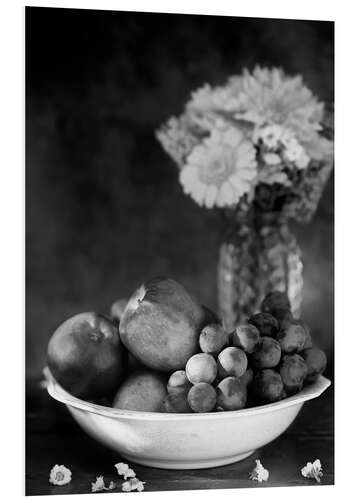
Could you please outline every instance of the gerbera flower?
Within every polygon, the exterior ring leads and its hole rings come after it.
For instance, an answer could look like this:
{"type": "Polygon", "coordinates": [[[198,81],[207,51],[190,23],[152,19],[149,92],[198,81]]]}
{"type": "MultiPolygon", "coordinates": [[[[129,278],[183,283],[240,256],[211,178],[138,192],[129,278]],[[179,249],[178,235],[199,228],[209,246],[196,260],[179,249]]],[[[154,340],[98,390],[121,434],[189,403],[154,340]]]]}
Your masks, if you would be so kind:
{"type": "Polygon", "coordinates": [[[65,465],[60,465],[56,464],[50,471],[49,482],[55,485],[60,485],[60,486],[68,484],[71,480],[71,476],[72,476],[71,470],[64,466],[65,465]]]}
{"type": "Polygon", "coordinates": [[[180,181],[185,192],[190,195],[199,204],[211,208],[215,205],[219,207],[228,206],[238,203],[241,197],[252,189],[257,173],[256,153],[252,142],[246,139],[241,131],[232,127],[224,129],[213,130],[211,135],[194,148],[192,152],[187,158],[186,163],[180,174],[180,181]]]}

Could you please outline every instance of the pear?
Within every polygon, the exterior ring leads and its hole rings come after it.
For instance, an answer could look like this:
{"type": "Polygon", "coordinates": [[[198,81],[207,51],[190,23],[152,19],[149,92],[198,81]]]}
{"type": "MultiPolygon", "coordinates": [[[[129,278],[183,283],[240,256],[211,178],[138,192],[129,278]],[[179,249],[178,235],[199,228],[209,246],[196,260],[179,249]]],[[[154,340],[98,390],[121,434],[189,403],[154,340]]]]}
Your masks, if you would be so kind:
{"type": "Polygon", "coordinates": [[[186,291],[184,287],[173,279],[163,278],[154,278],[140,286],[134,293],[128,303],[121,318],[119,329],[121,340],[131,354],[149,368],[165,372],[171,372],[185,368],[186,363],[191,356],[199,351],[199,335],[206,318],[206,314],[202,306],[186,291]]]}

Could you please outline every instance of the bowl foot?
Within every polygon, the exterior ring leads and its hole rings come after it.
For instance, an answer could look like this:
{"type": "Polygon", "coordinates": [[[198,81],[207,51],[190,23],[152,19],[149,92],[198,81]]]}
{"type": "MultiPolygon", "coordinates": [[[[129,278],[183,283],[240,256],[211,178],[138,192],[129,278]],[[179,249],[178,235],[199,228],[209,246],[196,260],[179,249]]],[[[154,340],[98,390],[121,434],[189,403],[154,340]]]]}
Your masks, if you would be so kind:
{"type": "Polygon", "coordinates": [[[174,469],[178,470],[189,469],[198,469],[211,468],[231,464],[242,460],[253,454],[255,450],[252,450],[241,454],[230,456],[219,459],[185,460],[158,460],[147,458],[147,459],[125,454],[121,454],[127,461],[151,467],[163,469],[174,469]]]}

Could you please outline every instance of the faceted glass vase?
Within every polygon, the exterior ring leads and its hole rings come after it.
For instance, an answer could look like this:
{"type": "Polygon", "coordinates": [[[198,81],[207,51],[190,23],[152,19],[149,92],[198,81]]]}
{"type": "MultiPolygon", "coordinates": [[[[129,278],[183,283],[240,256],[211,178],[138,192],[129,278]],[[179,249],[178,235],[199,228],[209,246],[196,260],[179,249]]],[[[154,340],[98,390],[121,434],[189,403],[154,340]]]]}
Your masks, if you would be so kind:
{"type": "Polygon", "coordinates": [[[249,316],[260,310],[260,305],[266,294],[272,291],[285,291],[290,299],[293,315],[299,317],[302,298],[303,279],[302,275],[303,267],[301,259],[301,252],[296,240],[289,227],[288,223],[270,217],[268,220],[253,221],[237,224],[232,234],[221,245],[219,254],[218,271],[218,304],[221,317],[227,330],[231,331],[240,323],[246,321],[249,316]]]}

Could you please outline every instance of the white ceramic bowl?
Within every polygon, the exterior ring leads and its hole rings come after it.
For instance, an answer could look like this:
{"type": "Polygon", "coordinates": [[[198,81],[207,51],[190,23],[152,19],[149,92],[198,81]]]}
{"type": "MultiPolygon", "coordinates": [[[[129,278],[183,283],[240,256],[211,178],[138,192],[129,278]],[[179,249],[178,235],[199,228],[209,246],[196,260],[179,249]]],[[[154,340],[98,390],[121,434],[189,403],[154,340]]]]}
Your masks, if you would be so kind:
{"type": "Polygon", "coordinates": [[[65,404],[76,421],[88,434],[101,443],[115,450],[128,461],[153,467],[168,469],[194,469],[214,467],[232,463],[246,458],[259,448],[267,444],[282,434],[293,421],[306,401],[317,397],[328,388],[331,382],[321,375],[316,382],[306,387],[298,394],[272,404],[235,411],[205,413],[179,414],[132,411],[121,410],[93,404],[74,397],[64,390],[51,375],[47,368],[46,375],[48,382],[48,393],[55,399],[65,404]]]}

